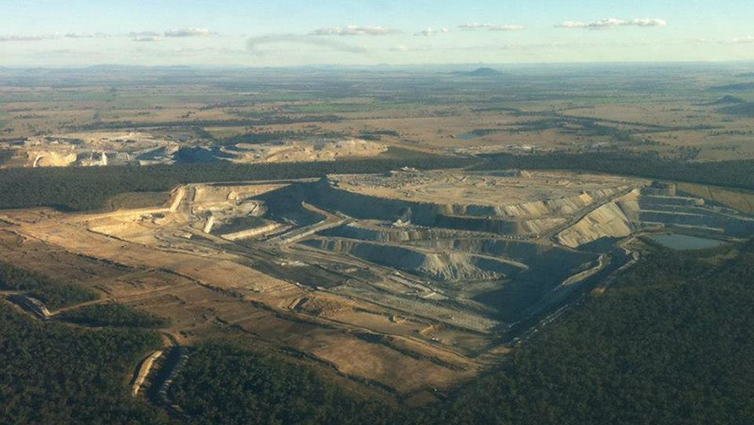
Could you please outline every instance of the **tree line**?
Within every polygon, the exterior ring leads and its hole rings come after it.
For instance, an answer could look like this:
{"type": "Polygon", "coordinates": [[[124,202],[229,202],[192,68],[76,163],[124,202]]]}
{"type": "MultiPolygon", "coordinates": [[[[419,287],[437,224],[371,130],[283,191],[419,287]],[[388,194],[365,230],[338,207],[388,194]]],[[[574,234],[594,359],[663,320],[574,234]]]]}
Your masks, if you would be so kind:
{"type": "Polygon", "coordinates": [[[326,162],[251,164],[212,163],[159,165],[141,167],[131,166],[88,167],[17,168],[0,170],[0,209],[21,208],[48,206],[66,210],[94,210],[104,208],[109,198],[119,194],[133,192],[158,192],[170,190],[180,184],[197,183],[307,178],[321,177],[327,174],[381,173],[407,166],[423,169],[456,168],[473,164],[473,159],[427,155],[423,156],[394,157],[371,159],[360,159],[326,162]]]}
{"type": "Polygon", "coordinates": [[[597,172],[696,183],[754,190],[754,160],[740,160],[713,162],[694,162],[666,159],[654,154],[638,154],[619,152],[559,153],[533,155],[517,155],[503,154],[485,155],[487,161],[474,168],[478,170],[496,170],[518,168],[536,170],[560,170],[597,172]]]}
{"type": "Polygon", "coordinates": [[[149,313],[140,311],[118,303],[109,302],[105,304],[99,304],[86,306],[67,311],[60,316],[60,320],[72,323],[96,327],[117,327],[140,328],[144,329],[165,327],[169,322],[167,320],[149,313]]]}

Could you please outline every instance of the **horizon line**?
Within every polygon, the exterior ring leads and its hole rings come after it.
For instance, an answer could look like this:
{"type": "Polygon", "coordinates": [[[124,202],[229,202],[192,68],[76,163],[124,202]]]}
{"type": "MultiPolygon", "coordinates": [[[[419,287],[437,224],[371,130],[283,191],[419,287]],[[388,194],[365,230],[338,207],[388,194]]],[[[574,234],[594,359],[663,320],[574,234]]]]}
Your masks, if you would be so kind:
{"type": "Polygon", "coordinates": [[[316,68],[375,68],[408,67],[416,68],[421,67],[443,67],[466,66],[488,67],[497,66],[546,66],[569,65],[688,65],[697,64],[701,65],[720,64],[754,64],[754,59],[750,60],[671,60],[665,61],[639,60],[615,61],[611,60],[601,61],[563,61],[541,62],[461,62],[457,63],[439,62],[434,63],[368,64],[344,64],[330,63],[291,65],[269,65],[259,66],[242,64],[210,65],[195,64],[143,65],[116,63],[100,63],[85,65],[0,65],[0,69],[13,70],[45,69],[54,70],[81,70],[101,67],[124,68],[178,68],[201,69],[289,69],[316,68]]]}

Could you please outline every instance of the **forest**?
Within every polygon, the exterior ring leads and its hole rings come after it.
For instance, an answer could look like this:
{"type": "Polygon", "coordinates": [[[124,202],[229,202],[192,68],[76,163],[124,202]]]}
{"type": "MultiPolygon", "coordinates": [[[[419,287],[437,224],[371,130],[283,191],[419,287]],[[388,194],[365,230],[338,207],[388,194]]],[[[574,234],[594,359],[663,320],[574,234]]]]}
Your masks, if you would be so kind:
{"type": "Polygon", "coordinates": [[[167,424],[169,419],[164,412],[141,401],[130,399],[127,393],[127,376],[147,351],[160,347],[160,337],[155,333],[138,330],[116,330],[107,328],[94,330],[81,329],[54,322],[41,322],[16,311],[9,304],[2,302],[0,308],[0,423],[17,425],[64,424],[116,425],[123,424],[167,424]]]}
{"type": "Polygon", "coordinates": [[[205,425],[235,423],[250,425],[259,424],[390,424],[397,420],[397,412],[390,407],[352,394],[323,378],[309,368],[279,359],[271,354],[256,354],[223,343],[208,343],[191,350],[189,360],[172,386],[170,398],[180,406],[188,417],[190,423],[205,425]]]}
{"type": "Polygon", "coordinates": [[[54,310],[68,306],[77,304],[96,299],[96,295],[90,291],[77,285],[65,282],[55,281],[47,277],[36,272],[20,268],[4,262],[0,261],[0,290],[17,291],[25,292],[44,303],[49,309],[54,310]]]}
{"type": "Polygon", "coordinates": [[[110,302],[105,304],[90,305],[67,311],[60,316],[60,320],[72,323],[96,327],[103,327],[107,326],[116,327],[143,328],[142,329],[165,327],[168,323],[167,320],[148,313],[137,310],[124,305],[110,302]]]}
{"type": "Polygon", "coordinates": [[[75,168],[17,168],[0,170],[0,209],[21,208],[48,206],[67,211],[94,210],[104,208],[109,198],[119,194],[133,192],[155,192],[168,191],[180,184],[195,183],[286,179],[322,177],[327,174],[380,173],[406,166],[424,169],[463,167],[478,162],[472,159],[430,155],[373,159],[364,159],[330,162],[297,163],[295,167],[285,163],[255,164],[205,163],[146,166],[142,167],[126,166],[75,168]]]}
{"type": "Polygon", "coordinates": [[[622,152],[594,152],[590,153],[565,153],[533,155],[518,155],[502,154],[486,155],[487,161],[473,168],[479,170],[525,169],[536,170],[559,170],[597,172],[705,184],[744,189],[754,189],[754,161],[746,160],[711,162],[694,162],[666,159],[654,154],[634,154],[622,152]]]}

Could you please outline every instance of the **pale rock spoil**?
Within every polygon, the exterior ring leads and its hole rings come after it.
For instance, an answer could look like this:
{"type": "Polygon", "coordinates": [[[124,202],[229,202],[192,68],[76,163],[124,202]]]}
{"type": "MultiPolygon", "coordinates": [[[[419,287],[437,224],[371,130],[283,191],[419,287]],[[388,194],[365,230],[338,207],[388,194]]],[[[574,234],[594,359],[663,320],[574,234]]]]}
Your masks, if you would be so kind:
{"type": "Polygon", "coordinates": [[[574,225],[557,235],[557,239],[560,244],[573,248],[607,237],[616,238],[625,237],[629,235],[633,232],[633,227],[629,220],[618,205],[614,201],[600,207],[588,214],[574,225]]]}

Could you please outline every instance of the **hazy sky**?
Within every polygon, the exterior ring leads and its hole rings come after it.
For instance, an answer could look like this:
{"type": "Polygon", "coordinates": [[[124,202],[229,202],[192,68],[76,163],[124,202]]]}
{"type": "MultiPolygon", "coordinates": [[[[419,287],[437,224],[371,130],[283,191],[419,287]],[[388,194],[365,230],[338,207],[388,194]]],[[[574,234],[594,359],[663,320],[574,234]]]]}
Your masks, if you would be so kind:
{"type": "Polygon", "coordinates": [[[644,61],[701,61],[754,60],[754,0],[495,0],[456,1],[446,0],[115,0],[0,0],[0,66],[81,66],[97,64],[158,65],[219,65],[278,66],[320,64],[522,63],[541,62],[644,61]]]}

